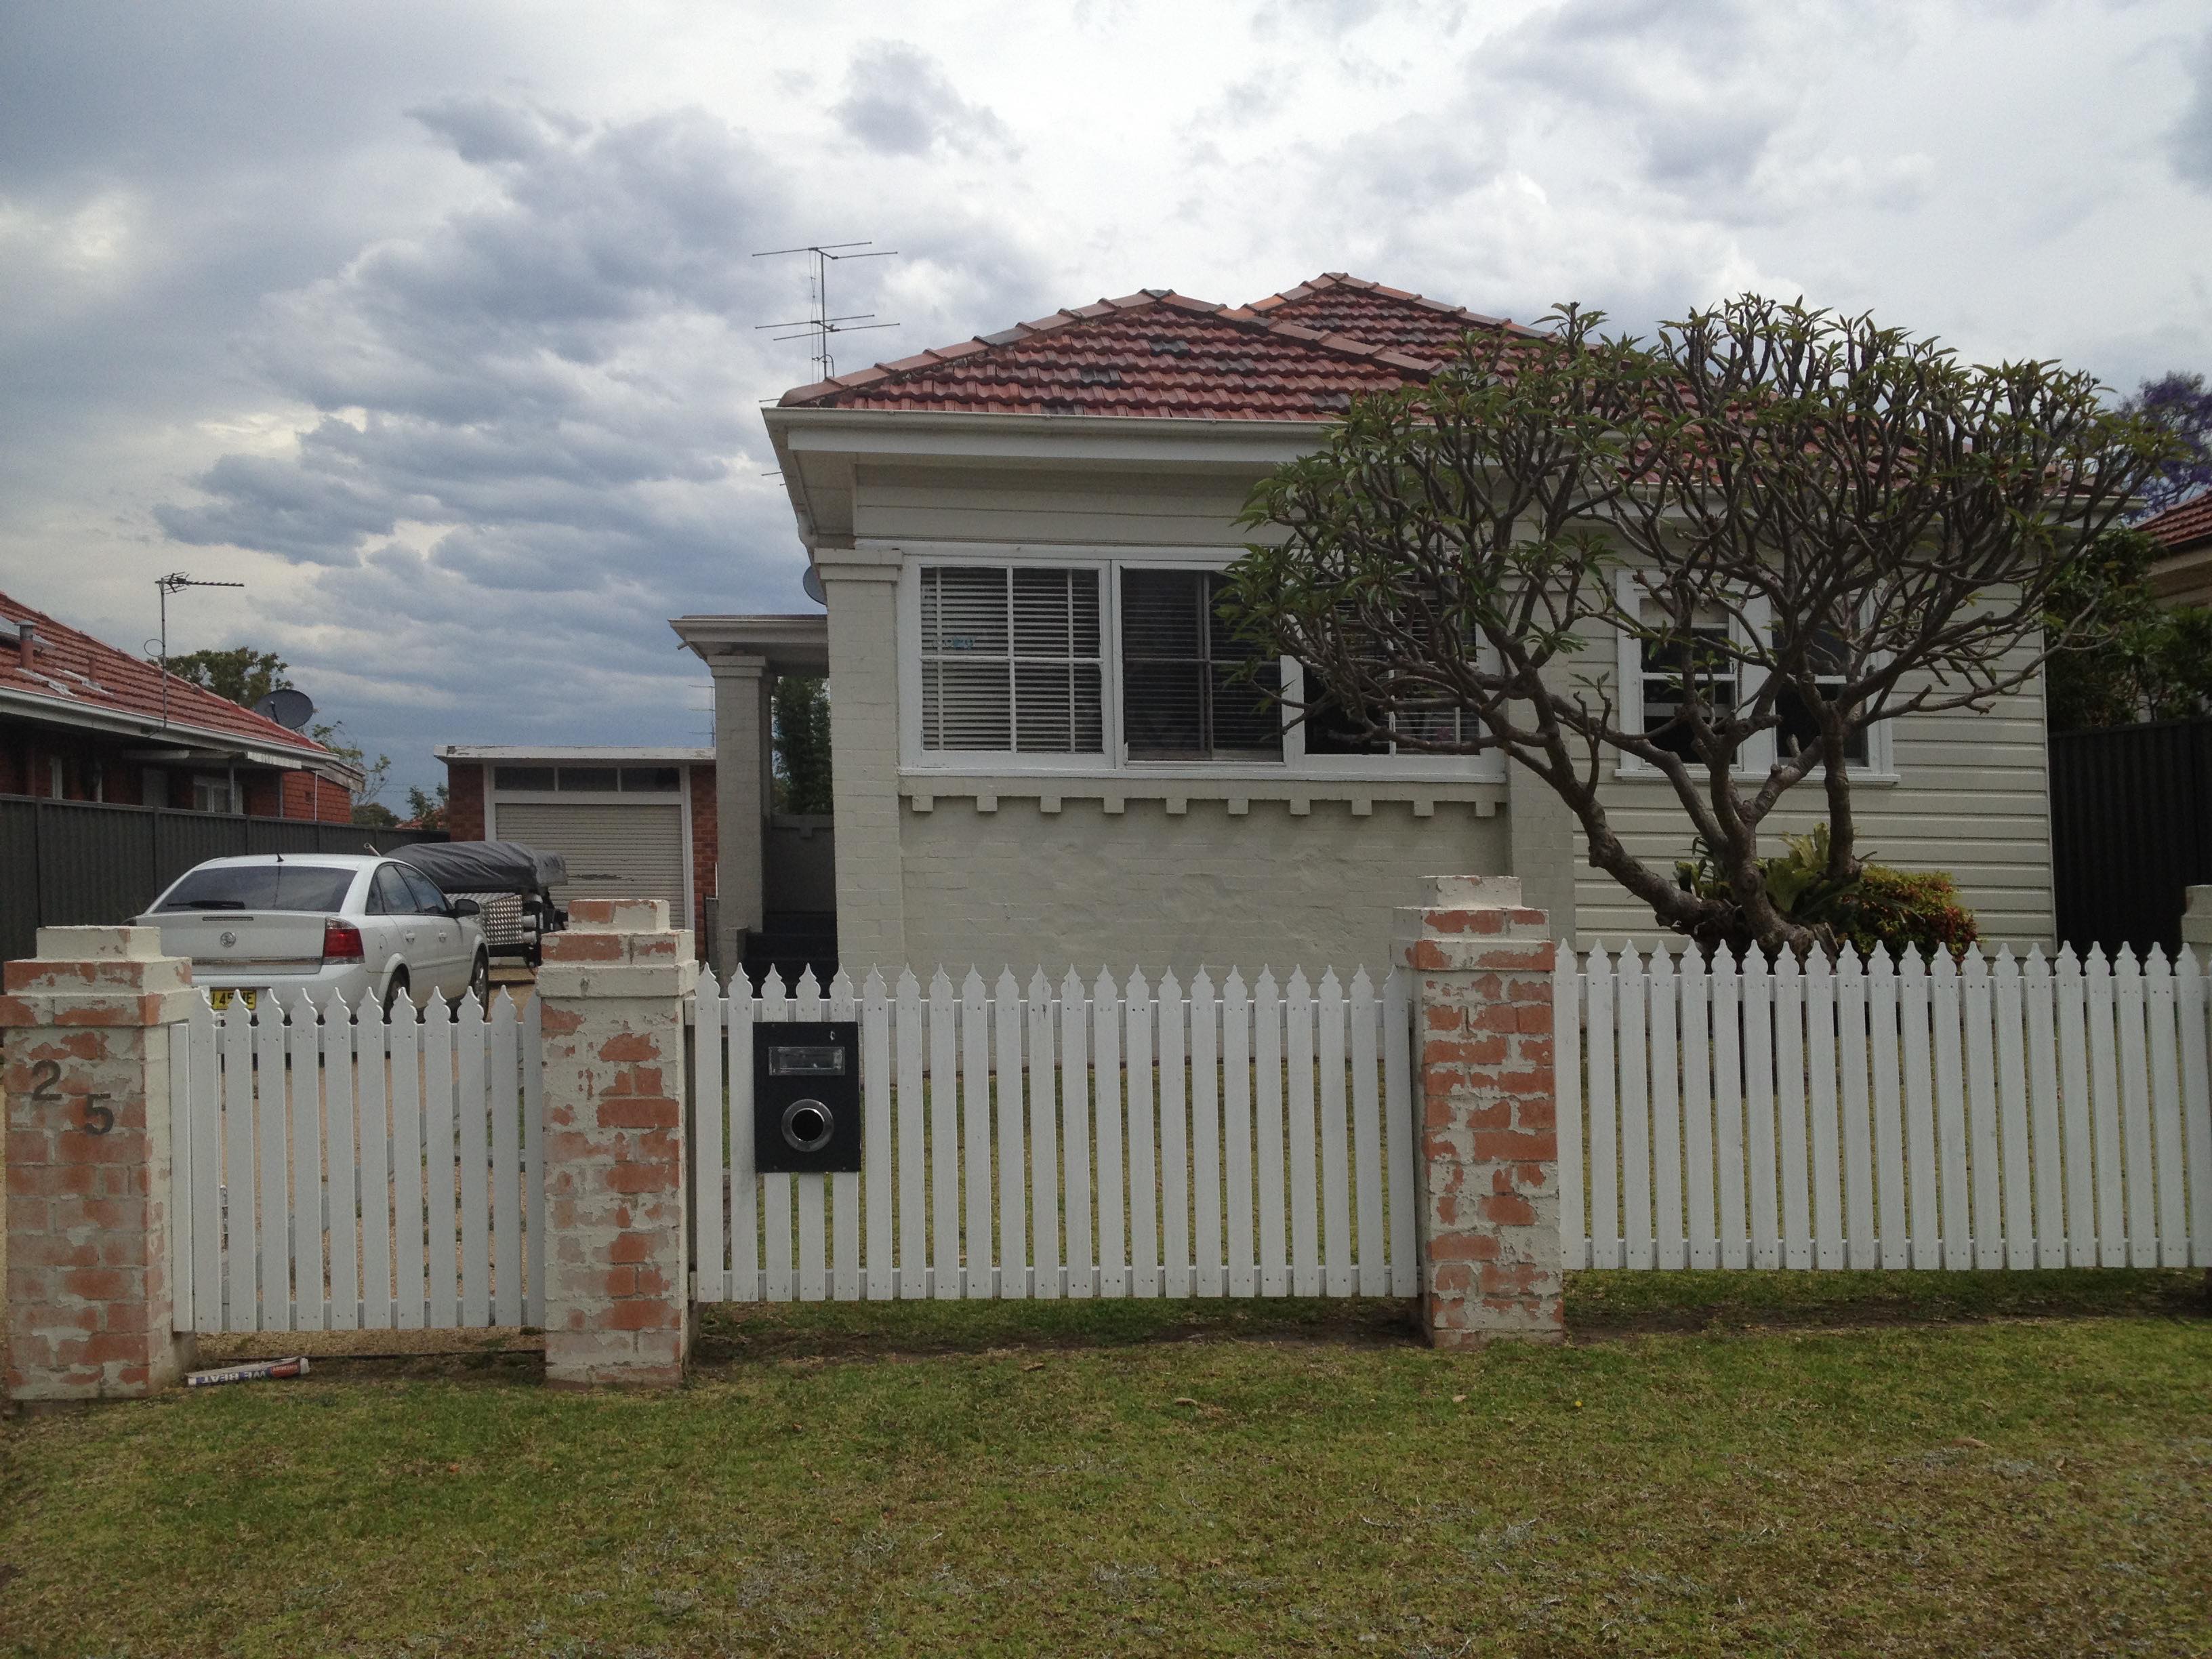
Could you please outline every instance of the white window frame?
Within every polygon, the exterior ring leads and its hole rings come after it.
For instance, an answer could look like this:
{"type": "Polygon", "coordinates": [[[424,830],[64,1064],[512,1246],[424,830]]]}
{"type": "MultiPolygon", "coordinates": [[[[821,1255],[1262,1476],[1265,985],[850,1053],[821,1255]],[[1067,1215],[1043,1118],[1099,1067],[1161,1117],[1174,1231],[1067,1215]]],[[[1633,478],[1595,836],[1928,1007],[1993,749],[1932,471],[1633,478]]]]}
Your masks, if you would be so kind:
{"type": "MultiPolygon", "coordinates": [[[[1619,723],[1625,731],[1640,732],[1644,718],[1644,675],[1640,640],[1625,629],[1616,629],[1616,669],[1620,690],[1619,723]]],[[[1882,720],[1867,728],[1868,760],[1848,769],[1852,781],[1888,784],[1897,781],[1893,758],[1893,720],[1882,720]]],[[[1763,779],[1769,775],[1777,757],[1777,730],[1771,728],[1754,734],[1741,746],[1733,775],[1741,780],[1763,779]]],[[[1745,603],[1743,617],[1730,620],[1731,633],[1741,647],[1751,644],[1747,630],[1771,626],[1771,606],[1766,599],[1754,598],[1745,603]]],[[[1638,756],[1615,750],[1615,775],[1626,780],[1665,781],[1665,774],[1638,756]]],[[[1616,595],[1622,610],[1640,605],[1651,597],[1630,570],[1616,575],[1616,595]]],[[[1825,780],[1827,769],[1823,763],[1808,770],[1807,780],[1825,780]]],[[[1742,693],[1739,665],[1738,695],[1742,693]]]]}
{"type": "MultiPolygon", "coordinates": [[[[902,543],[896,602],[902,771],[916,774],[1054,775],[1072,778],[1121,777],[1132,781],[1276,781],[1328,783],[1503,782],[1506,774],[1504,757],[1494,750],[1474,755],[1321,756],[1306,754],[1304,723],[1285,725],[1281,761],[1227,761],[1131,758],[1122,724],[1121,573],[1125,570],[1224,572],[1238,555],[1224,549],[1189,547],[1127,549],[1053,544],[902,543]],[[923,749],[921,740],[921,571],[925,565],[1090,568],[1101,574],[1103,751],[1075,754],[923,749]]],[[[1304,696],[1301,665],[1282,659],[1284,685],[1304,696]]]]}

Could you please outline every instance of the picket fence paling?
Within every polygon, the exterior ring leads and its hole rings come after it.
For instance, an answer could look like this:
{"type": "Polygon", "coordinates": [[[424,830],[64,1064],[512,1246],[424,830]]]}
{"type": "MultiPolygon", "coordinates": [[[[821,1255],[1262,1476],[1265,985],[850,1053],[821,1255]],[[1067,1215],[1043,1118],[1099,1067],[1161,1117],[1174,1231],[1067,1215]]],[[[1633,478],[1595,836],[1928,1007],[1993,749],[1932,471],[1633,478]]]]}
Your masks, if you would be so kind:
{"type": "Polygon", "coordinates": [[[865,1146],[860,1176],[760,1175],[752,1165],[751,1042],[757,1024],[812,1017],[826,999],[813,976],[760,994],[702,979],[694,1026],[695,1291],[702,1300],[1352,1294],[1409,1296],[1415,1292],[1410,1019],[1405,987],[1395,975],[1379,988],[1369,974],[1225,978],[1099,975],[1087,985],[1072,969],[1062,978],[933,975],[834,981],[826,997],[831,1016],[860,1022],[865,1146]],[[825,1206],[835,1219],[827,1249],[817,1221],[825,1206]]]}
{"type": "Polygon", "coordinates": [[[219,1014],[202,994],[183,1021],[168,1028],[172,1151],[172,1261],[176,1329],[204,1332],[466,1328],[543,1322],[540,1011],[501,994],[488,1012],[470,997],[452,1011],[434,994],[420,1016],[403,994],[388,1024],[380,1006],[232,1005],[219,1014]]]}
{"type": "Polygon", "coordinates": [[[1949,956],[1763,961],[1593,950],[1580,960],[1563,944],[1554,983],[1565,1254],[1567,1267],[1996,1268],[2073,1266],[2212,1266],[2212,990],[2195,954],[2105,957],[1968,951],[1961,965],[1949,956]]]}

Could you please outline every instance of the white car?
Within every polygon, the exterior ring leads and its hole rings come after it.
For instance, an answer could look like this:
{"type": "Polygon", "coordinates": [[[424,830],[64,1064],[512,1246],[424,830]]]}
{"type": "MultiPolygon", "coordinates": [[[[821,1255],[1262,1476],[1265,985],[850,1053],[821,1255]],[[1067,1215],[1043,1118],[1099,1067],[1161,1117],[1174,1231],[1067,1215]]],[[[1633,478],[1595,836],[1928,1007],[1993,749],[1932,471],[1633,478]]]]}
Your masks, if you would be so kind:
{"type": "Polygon", "coordinates": [[[319,1008],[336,993],[356,1010],[374,1000],[389,1013],[404,989],[419,1007],[436,990],[452,1003],[471,993],[483,1003],[489,994],[489,959],[474,900],[449,900],[425,875],[396,860],[374,855],[267,854],[209,860],[184,874],[135,923],[160,928],[164,953],[190,958],[195,983],[208,989],[218,1010],[240,998],[251,1008],[268,996],[291,1008],[302,994],[319,1008]]]}

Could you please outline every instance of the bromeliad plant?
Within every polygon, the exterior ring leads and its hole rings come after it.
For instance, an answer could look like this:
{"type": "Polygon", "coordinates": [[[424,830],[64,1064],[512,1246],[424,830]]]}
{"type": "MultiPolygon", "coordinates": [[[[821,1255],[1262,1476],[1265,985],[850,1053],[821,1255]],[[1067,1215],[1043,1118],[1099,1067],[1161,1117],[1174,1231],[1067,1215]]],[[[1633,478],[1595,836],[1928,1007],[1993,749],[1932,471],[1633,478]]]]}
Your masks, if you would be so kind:
{"type": "Polygon", "coordinates": [[[2047,654],[2092,634],[2094,610],[2045,636],[2051,595],[2172,451],[2173,441],[2142,418],[2110,410],[2093,378],[2039,362],[1970,368],[1937,343],[1872,323],[1747,295],[1662,326],[1652,342],[1601,336],[1600,313],[1562,308],[1542,338],[1476,332],[1427,383],[1356,400],[1319,449],[1261,481],[1243,520],[1258,536],[1232,571],[1225,612],[1261,654],[1304,665],[1292,708],[1356,738],[1416,753],[1500,752],[1553,790],[1577,816],[1590,860],[1682,933],[1742,931],[1770,951],[1812,949],[1820,935],[1768,890],[1760,830],[1790,790],[1811,782],[1822,792],[1830,832],[1822,879],[1843,887],[1858,877],[1850,757],[1870,727],[1905,714],[1986,709],[2035,679],[2047,654]],[[1629,847],[1613,824],[1608,781],[1624,763],[1664,782],[1706,850],[1711,881],[1688,885],[1629,847]],[[1620,634],[1672,683],[1663,707],[1641,714],[1588,651],[1620,634]]]}
{"type": "MultiPolygon", "coordinates": [[[[1840,878],[1832,872],[1832,843],[1825,823],[1803,836],[1784,835],[1785,852],[1760,861],[1764,892],[1775,908],[1810,934],[1816,946],[1832,956],[1846,947],[1869,957],[1878,951],[1898,956],[1909,950],[1928,957],[1942,950],[1959,958],[1979,935],[1976,918],[1961,902],[1951,876],[1939,872],[1913,872],[1861,860],[1855,874],[1840,878]]],[[[1707,848],[1694,844],[1692,858],[1675,866],[1677,885],[1721,907],[1692,934],[1699,943],[1738,955],[1761,942],[1734,905],[1731,890],[1715,869],[1707,848]]]]}

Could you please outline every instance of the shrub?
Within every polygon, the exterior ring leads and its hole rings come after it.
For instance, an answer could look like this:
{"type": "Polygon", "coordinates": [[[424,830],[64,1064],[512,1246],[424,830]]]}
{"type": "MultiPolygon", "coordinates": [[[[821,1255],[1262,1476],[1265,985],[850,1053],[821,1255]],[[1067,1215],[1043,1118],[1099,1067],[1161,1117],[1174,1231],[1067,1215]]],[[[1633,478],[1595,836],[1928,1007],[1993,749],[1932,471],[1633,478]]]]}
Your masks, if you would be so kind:
{"type": "MultiPolygon", "coordinates": [[[[1901,955],[1907,948],[1929,957],[1940,948],[1959,957],[1979,937],[1976,918],[1960,902],[1953,877],[1940,872],[1907,872],[1869,862],[1852,878],[1838,881],[1826,872],[1831,844],[1825,823],[1805,836],[1784,836],[1785,852],[1760,861],[1767,896],[1790,920],[1814,930],[1832,957],[1847,945],[1867,956],[1879,950],[1901,955]]],[[[1677,863],[1677,879],[1685,890],[1707,898],[1728,900],[1730,893],[1700,843],[1691,860],[1677,863]]],[[[1734,906],[1726,921],[1701,928],[1692,935],[1709,950],[1718,946],[1740,956],[1753,944],[1756,934],[1734,906]]]]}

